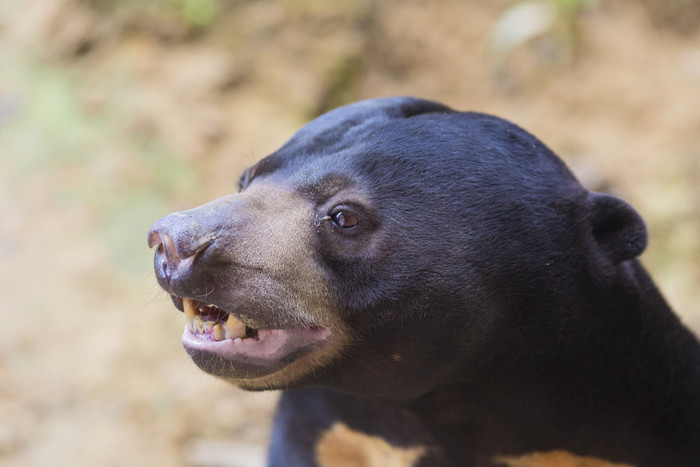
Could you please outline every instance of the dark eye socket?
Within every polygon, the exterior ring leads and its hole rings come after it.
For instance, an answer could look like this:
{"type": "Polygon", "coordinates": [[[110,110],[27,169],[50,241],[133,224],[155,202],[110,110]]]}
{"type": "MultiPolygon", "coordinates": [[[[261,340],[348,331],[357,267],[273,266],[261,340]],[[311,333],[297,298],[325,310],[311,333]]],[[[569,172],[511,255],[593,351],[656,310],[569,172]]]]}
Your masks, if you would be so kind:
{"type": "Polygon", "coordinates": [[[343,229],[351,229],[357,226],[359,223],[358,219],[349,211],[345,208],[341,207],[337,207],[330,215],[330,220],[337,226],[343,229]]]}

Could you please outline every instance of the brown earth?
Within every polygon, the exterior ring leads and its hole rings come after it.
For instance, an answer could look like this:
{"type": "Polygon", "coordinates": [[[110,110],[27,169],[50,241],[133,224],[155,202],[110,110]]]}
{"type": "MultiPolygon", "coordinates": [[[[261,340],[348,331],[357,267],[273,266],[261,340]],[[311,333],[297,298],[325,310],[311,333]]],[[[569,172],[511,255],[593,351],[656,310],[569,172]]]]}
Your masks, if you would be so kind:
{"type": "Polygon", "coordinates": [[[305,121],[333,106],[364,98],[402,94],[437,99],[457,108],[500,114],[533,132],[559,153],[591,188],[613,191],[631,201],[648,221],[652,243],[642,258],[673,305],[692,328],[700,330],[700,36],[690,19],[697,9],[667,11],[651,0],[600,2],[556,14],[537,36],[502,53],[493,52],[496,26],[513,1],[304,1],[164,0],[151,2],[95,0],[4,0],[0,6],[0,308],[0,465],[9,466],[79,465],[102,466],[181,465],[260,466],[276,394],[245,394],[199,372],[179,346],[183,320],[155,284],[144,234],[152,220],[172,210],[190,207],[232,190],[241,169],[275,149],[305,121]]]}

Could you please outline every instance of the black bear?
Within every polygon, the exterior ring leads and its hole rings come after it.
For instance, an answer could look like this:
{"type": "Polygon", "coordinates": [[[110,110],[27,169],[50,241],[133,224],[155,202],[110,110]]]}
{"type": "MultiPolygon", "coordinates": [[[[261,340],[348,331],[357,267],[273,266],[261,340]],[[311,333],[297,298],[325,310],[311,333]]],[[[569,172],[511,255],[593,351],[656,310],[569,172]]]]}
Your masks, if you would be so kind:
{"type": "Polygon", "coordinates": [[[336,109],[307,124],[282,147],[242,173],[239,191],[188,211],[173,213],[155,222],[148,235],[149,247],[157,246],[154,263],[158,281],[188,318],[183,340],[186,351],[200,368],[247,390],[283,389],[268,459],[270,466],[628,466],[700,466],[700,345],[670,309],[637,259],[648,241],[644,221],[627,203],[613,196],[586,191],[557,156],[532,135],[505,120],[483,114],[457,112],[435,102],[403,97],[368,100],[336,109]]]}

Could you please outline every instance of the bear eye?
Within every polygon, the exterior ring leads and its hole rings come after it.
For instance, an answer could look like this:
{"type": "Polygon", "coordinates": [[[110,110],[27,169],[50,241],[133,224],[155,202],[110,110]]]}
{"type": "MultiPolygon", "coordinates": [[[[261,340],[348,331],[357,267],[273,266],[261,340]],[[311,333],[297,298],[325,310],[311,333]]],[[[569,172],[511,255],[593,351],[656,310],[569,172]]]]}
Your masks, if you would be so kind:
{"type": "Polygon", "coordinates": [[[252,180],[254,173],[255,167],[247,167],[239,179],[238,186],[239,192],[244,190],[249,185],[252,180]]]}
{"type": "Polygon", "coordinates": [[[330,214],[330,218],[333,224],[343,229],[351,229],[357,226],[359,222],[355,216],[350,212],[341,208],[337,208],[330,214]]]}

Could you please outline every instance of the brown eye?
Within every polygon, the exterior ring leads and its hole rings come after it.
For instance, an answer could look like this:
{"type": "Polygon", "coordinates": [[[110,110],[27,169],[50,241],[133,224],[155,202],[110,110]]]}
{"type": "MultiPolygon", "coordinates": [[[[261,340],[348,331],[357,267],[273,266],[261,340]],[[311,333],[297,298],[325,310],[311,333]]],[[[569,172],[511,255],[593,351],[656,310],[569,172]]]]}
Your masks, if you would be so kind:
{"type": "Polygon", "coordinates": [[[344,229],[350,229],[358,225],[358,221],[350,212],[340,210],[330,215],[331,221],[337,226],[344,229]]]}

